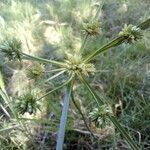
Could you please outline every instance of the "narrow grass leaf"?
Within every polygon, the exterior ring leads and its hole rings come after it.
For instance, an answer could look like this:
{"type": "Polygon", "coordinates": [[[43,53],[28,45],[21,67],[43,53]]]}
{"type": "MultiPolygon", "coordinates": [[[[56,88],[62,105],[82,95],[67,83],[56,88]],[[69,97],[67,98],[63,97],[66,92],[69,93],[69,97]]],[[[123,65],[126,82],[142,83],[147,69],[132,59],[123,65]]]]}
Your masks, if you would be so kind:
{"type": "Polygon", "coordinates": [[[128,133],[126,131],[120,124],[116,118],[114,117],[116,116],[108,115],[109,118],[115,126],[123,136],[126,140],[130,146],[133,150],[138,150],[139,149],[128,133]]]}
{"type": "Polygon", "coordinates": [[[0,108],[1,107],[3,111],[6,115],[7,116],[10,118],[10,114],[8,112],[2,104],[0,104],[0,108]]]}

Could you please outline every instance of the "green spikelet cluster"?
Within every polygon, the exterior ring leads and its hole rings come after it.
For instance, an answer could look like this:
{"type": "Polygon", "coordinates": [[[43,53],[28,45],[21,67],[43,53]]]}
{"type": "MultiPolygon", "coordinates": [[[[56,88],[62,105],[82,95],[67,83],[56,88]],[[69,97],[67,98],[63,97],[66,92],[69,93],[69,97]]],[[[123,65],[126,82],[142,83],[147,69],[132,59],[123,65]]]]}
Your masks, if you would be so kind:
{"type": "Polygon", "coordinates": [[[23,115],[23,114],[27,112],[31,115],[31,114],[36,113],[37,109],[41,108],[40,107],[40,104],[39,104],[35,95],[36,94],[33,94],[30,92],[27,93],[19,97],[18,98],[16,101],[15,108],[16,112],[23,115]]]}
{"type": "Polygon", "coordinates": [[[3,42],[2,43],[0,46],[0,51],[4,53],[5,57],[6,57],[10,60],[17,60],[21,61],[21,41],[20,41],[15,38],[14,38],[7,40],[7,39],[3,42]]]}
{"type": "Polygon", "coordinates": [[[70,74],[75,74],[79,72],[85,75],[85,76],[89,76],[87,75],[92,74],[96,72],[95,66],[93,64],[89,63],[84,63],[81,56],[77,54],[71,55],[73,54],[67,53],[67,57],[66,64],[67,72],[70,74]]]}
{"type": "Polygon", "coordinates": [[[123,29],[122,30],[119,34],[119,36],[123,36],[125,39],[127,43],[132,43],[138,40],[139,39],[143,38],[142,37],[141,29],[135,26],[130,24],[130,25],[125,24],[123,29]]]}
{"type": "Polygon", "coordinates": [[[96,21],[94,21],[89,23],[83,24],[83,29],[84,27],[83,31],[88,34],[88,35],[93,36],[100,34],[101,30],[100,26],[100,22],[96,21]]]}
{"type": "Polygon", "coordinates": [[[40,78],[43,74],[44,70],[44,66],[41,64],[37,63],[35,64],[31,67],[28,68],[26,72],[28,78],[32,79],[36,79],[35,80],[40,78]]]}
{"type": "Polygon", "coordinates": [[[98,108],[94,108],[92,112],[89,113],[89,117],[91,118],[92,122],[94,122],[96,126],[97,127],[101,127],[102,128],[106,126],[109,122],[109,120],[107,116],[108,114],[112,113],[111,108],[110,107],[106,105],[103,105],[98,108]]]}

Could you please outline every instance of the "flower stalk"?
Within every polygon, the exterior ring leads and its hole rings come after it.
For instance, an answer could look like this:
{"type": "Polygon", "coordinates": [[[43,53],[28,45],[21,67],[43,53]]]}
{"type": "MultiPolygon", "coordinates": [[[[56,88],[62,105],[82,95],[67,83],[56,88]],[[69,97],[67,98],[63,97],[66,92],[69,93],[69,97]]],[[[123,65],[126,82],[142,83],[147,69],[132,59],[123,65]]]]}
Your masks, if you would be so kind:
{"type": "Polygon", "coordinates": [[[72,84],[71,82],[67,85],[65,94],[64,99],[64,104],[63,106],[61,118],[59,130],[57,140],[56,150],[63,150],[64,139],[65,135],[65,129],[67,121],[67,119],[69,108],[69,102],[71,94],[71,90],[72,84]]]}
{"type": "Polygon", "coordinates": [[[40,57],[33,56],[25,53],[22,53],[22,55],[23,57],[21,58],[29,60],[36,61],[43,63],[49,63],[60,67],[64,67],[65,65],[65,63],[57,61],[45,59],[40,57]]]}

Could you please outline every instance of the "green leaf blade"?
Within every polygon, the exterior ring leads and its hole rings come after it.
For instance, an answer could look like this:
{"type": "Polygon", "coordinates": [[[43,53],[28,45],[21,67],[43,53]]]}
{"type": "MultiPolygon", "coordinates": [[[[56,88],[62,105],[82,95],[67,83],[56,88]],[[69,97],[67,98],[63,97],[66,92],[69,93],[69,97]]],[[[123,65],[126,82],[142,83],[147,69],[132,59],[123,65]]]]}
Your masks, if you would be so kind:
{"type": "Polygon", "coordinates": [[[133,150],[138,150],[139,149],[128,133],[126,131],[120,124],[115,117],[115,116],[108,115],[109,118],[115,126],[123,136],[126,140],[130,146],[133,150]]]}

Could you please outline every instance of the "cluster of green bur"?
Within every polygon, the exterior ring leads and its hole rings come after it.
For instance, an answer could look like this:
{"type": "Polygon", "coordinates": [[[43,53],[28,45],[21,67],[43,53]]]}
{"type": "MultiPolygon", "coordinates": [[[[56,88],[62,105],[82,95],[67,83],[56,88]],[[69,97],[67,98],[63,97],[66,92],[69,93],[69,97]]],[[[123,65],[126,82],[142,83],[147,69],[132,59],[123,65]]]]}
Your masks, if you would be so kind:
{"type": "Polygon", "coordinates": [[[82,60],[82,56],[78,54],[75,54],[73,55],[69,53],[65,54],[67,55],[66,64],[66,69],[69,75],[74,74],[78,74],[78,72],[80,72],[84,74],[86,76],[90,75],[88,74],[90,73],[92,74],[96,72],[96,70],[94,65],[90,63],[86,63],[82,60]]]}
{"type": "Polygon", "coordinates": [[[16,38],[14,38],[7,40],[7,39],[3,42],[2,43],[0,46],[0,51],[2,51],[4,53],[5,57],[6,57],[10,60],[17,60],[21,61],[21,41],[17,40],[16,38]]]}
{"type": "Polygon", "coordinates": [[[119,34],[119,36],[121,36],[125,38],[126,43],[132,43],[136,41],[137,41],[137,40],[142,38],[142,34],[141,29],[135,26],[130,24],[130,25],[125,24],[123,29],[122,30],[119,34]]]}
{"type": "Polygon", "coordinates": [[[84,32],[91,36],[94,36],[100,34],[101,31],[100,28],[101,30],[100,26],[100,22],[96,21],[94,21],[87,23],[83,24],[84,32]]]}
{"type": "Polygon", "coordinates": [[[30,92],[27,93],[19,97],[18,98],[16,101],[15,108],[16,112],[23,115],[23,114],[27,112],[31,115],[31,114],[36,113],[37,109],[41,108],[40,107],[40,104],[39,104],[35,95],[36,94],[34,94],[30,92]]]}
{"type": "Polygon", "coordinates": [[[94,108],[92,112],[89,113],[89,117],[90,117],[92,122],[94,122],[96,127],[98,127],[102,128],[109,124],[110,122],[108,118],[108,114],[112,114],[112,112],[111,108],[107,105],[103,105],[98,108],[94,108]]]}
{"type": "Polygon", "coordinates": [[[43,74],[44,70],[44,66],[42,64],[36,63],[34,64],[32,65],[34,66],[29,67],[26,72],[28,78],[31,79],[35,79],[35,80],[40,78],[43,74]]]}

